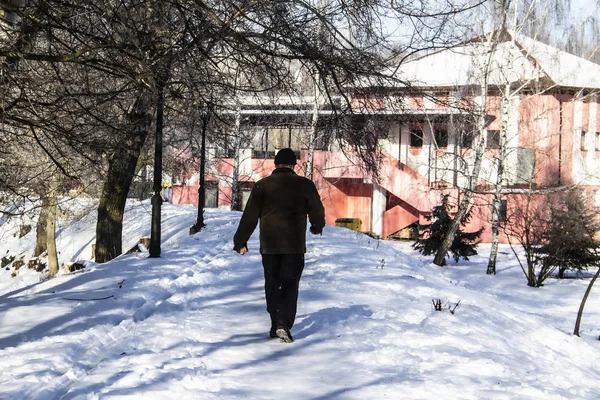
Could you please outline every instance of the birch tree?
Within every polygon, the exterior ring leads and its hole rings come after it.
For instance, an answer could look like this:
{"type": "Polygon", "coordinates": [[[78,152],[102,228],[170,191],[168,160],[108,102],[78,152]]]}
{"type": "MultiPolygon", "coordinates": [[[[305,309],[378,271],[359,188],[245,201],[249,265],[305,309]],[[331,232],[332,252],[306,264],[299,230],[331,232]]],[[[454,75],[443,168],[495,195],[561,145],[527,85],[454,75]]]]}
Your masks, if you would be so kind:
{"type": "Polygon", "coordinates": [[[479,55],[479,60],[481,73],[478,94],[474,103],[474,114],[476,117],[476,127],[474,131],[473,146],[473,164],[470,172],[467,177],[467,183],[465,187],[461,189],[462,195],[458,208],[449,227],[446,235],[432,262],[439,266],[443,266],[449,250],[454,240],[457,231],[460,225],[471,206],[471,201],[476,188],[480,173],[485,149],[485,130],[486,122],[485,118],[486,112],[488,93],[488,82],[490,69],[492,65],[491,61],[493,56],[499,33],[495,32],[487,37],[485,45],[480,47],[482,49],[490,48],[490,51],[486,53],[482,51],[479,55]]]}
{"type": "MultiPolygon", "coordinates": [[[[511,113],[511,84],[507,82],[502,93],[501,104],[502,109],[501,116],[499,152],[497,158],[496,181],[494,185],[494,190],[492,202],[492,221],[491,225],[492,237],[492,241],[486,274],[491,275],[496,275],[496,262],[498,251],[500,228],[500,218],[502,194],[502,189],[504,185],[504,165],[506,157],[508,120],[511,113]]],[[[504,32],[507,27],[509,0],[496,0],[496,6],[495,15],[499,22],[499,29],[504,32]]]]}
{"type": "MultiPolygon", "coordinates": [[[[509,79],[504,86],[499,88],[501,95],[501,120],[499,134],[499,147],[496,159],[496,179],[494,183],[493,196],[491,209],[492,221],[492,243],[487,270],[487,274],[495,274],[500,232],[500,221],[502,194],[506,185],[505,168],[506,159],[510,152],[509,143],[510,136],[509,131],[510,119],[514,112],[513,105],[523,93],[525,89],[531,89],[534,82],[530,79],[524,79],[512,83],[509,79]]],[[[509,43],[515,46],[515,36],[523,30],[538,40],[548,36],[550,20],[559,23],[567,18],[569,3],[556,0],[547,3],[548,11],[540,13],[539,9],[541,5],[536,2],[500,0],[496,0],[495,16],[500,30],[505,31],[510,27],[509,43]]],[[[537,90],[543,92],[549,88],[544,87],[537,90]]]]}

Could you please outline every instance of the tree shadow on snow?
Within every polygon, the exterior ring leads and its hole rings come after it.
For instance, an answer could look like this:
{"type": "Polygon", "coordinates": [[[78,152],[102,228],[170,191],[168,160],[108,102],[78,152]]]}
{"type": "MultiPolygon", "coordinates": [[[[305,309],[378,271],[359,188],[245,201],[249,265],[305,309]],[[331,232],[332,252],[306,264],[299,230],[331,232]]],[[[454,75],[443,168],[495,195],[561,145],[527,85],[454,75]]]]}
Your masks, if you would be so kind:
{"type": "MultiPolygon", "coordinates": [[[[355,305],[345,308],[334,307],[325,309],[309,314],[296,324],[293,329],[295,341],[292,345],[284,345],[258,359],[249,359],[243,362],[231,365],[227,367],[228,370],[235,369],[240,370],[247,367],[253,368],[262,363],[268,363],[280,357],[284,357],[298,352],[303,348],[307,348],[318,341],[312,340],[306,340],[309,336],[322,330],[327,326],[356,317],[368,317],[372,315],[372,311],[365,305],[355,305]]],[[[259,342],[278,341],[278,339],[271,339],[265,334],[235,334],[223,341],[211,344],[200,356],[203,357],[228,347],[237,347],[259,342]]],[[[215,370],[210,372],[217,374],[224,371],[219,370],[215,370]]]]}
{"type": "Polygon", "coordinates": [[[305,316],[300,316],[301,320],[294,326],[297,333],[295,336],[298,339],[305,338],[322,330],[326,327],[337,323],[341,321],[347,320],[353,317],[370,317],[373,313],[367,305],[355,305],[345,308],[334,307],[323,309],[305,316]]]}

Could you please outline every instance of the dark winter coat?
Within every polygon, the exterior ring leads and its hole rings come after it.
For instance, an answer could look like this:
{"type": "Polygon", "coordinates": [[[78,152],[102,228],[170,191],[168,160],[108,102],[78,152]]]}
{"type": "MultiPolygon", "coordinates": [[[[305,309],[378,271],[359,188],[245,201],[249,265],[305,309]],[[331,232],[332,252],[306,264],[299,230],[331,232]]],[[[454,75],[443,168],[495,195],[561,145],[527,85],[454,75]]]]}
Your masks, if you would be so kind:
{"type": "Polygon", "coordinates": [[[320,234],[325,224],[324,209],[317,190],[313,182],[306,178],[299,176],[290,168],[276,168],[271,175],[255,183],[247,203],[234,238],[234,250],[237,251],[246,245],[260,219],[260,254],[302,254],[306,252],[306,238],[307,214],[311,225],[311,232],[320,234]]]}

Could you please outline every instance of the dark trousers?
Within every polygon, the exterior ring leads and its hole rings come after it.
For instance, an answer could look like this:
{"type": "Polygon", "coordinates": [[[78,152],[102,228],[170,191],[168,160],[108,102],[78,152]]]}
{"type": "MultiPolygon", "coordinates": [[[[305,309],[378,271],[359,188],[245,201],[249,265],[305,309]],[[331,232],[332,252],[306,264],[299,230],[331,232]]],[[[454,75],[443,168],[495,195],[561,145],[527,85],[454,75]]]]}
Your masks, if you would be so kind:
{"type": "Polygon", "coordinates": [[[286,254],[278,255],[262,254],[262,261],[264,269],[265,283],[265,293],[267,306],[267,310],[271,317],[271,322],[274,327],[283,324],[290,330],[294,323],[296,315],[299,283],[304,267],[304,254],[286,254]]]}

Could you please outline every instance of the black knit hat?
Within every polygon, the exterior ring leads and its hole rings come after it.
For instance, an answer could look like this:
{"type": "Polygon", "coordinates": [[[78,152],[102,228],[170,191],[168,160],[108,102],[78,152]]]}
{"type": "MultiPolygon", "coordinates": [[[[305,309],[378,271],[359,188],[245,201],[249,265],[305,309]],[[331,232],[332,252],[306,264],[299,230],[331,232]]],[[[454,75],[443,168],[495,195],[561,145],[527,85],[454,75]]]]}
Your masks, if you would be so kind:
{"type": "Polygon", "coordinates": [[[275,165],[296,165],[296,161],[297,161],[294,151],[289,148],[284,148],[279,150],[275,157],[274,161],[275,165]]]}

